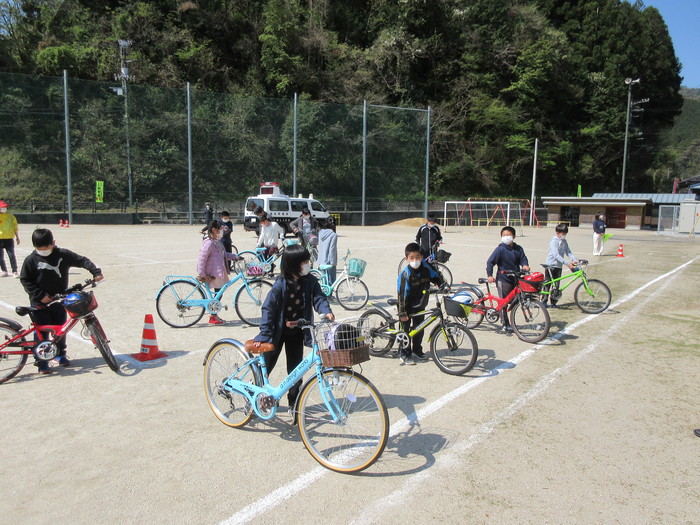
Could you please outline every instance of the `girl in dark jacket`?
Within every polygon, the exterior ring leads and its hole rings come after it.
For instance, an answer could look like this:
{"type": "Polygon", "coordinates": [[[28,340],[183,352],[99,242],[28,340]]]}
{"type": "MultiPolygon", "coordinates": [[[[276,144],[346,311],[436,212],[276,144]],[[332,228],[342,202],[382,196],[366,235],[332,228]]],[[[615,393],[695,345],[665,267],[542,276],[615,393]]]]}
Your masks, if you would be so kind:
{"type": "MultiPolygon", "coordinates": [[[[311,346],[311,337],[308,331],[296,326],[289,326],[300,319],[313,321],[313,310],[331,321],[335,319],[328,302],[327,298],[323,292],[317,279],[309,274],[310,266],[310,255],[307,249],[300,245],[291,245],[286,248],[281,260],[281,275],[277,278],[262,307],[262,319],[259,333],[254,339],[258,347],[260,343],[274,343],[275,349],[264,354],[267,371],[271,373],[278,359],[284,344],[287,357],[287,373],[292,372],[303,359],[303,345],[311,346]]],[[[289,407],[292,414],[301,384],[301,379],[288,392],[289,407]]]]}

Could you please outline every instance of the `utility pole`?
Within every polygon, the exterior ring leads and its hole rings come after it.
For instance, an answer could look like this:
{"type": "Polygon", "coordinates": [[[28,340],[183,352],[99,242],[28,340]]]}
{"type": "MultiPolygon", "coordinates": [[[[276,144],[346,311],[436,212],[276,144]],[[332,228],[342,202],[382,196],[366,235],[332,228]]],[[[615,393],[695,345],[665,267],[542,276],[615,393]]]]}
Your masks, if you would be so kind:
{"type": "Polygon", "coordinates": [[[626,123],[624,144],[623,161],[622,173],[621,188],[620,193],[624,193],[626,169],[628,142],[629,127],[631,107],[631,93],[632,85],[640,82],[639,78],[636,79],[626,78],[625,83],[628,87],[628,97],[627,104],[626,123]]]}
{"type": "Polygon", "coordinates": [[[127,40],[118,40],[120,51],[120,72],[115,75],[115,80],[121,80],[122,84],[122,94],[124,98],[124,117],[126,140],[127,166],[128,193],[129,199],[129,205],[133,207],[133,194],[132,175],[130,155],[130,143],[127,84],[127,80],[133,80],[133,76],[129,75],[127,55],[130,47],[134,42],[127,40]]]}

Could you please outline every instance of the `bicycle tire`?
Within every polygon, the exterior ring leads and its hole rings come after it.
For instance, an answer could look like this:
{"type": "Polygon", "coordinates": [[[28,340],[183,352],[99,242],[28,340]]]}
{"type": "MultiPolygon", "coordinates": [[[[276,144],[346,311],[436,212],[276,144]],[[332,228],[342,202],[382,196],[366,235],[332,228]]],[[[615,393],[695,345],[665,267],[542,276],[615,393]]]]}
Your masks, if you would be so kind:
{"type": "Polygon", "coordinates": [[[450,270],[445,264],[437,262],[433,262],[429,264],[431,264],[434,268],[442,277],[448,286],[452,286],[453,282],[453,276],[450,270]]]}
{"type": "Polygon", "coordinates": [[[574,300],[579,309],[588,314],[596,314],[605,311],[610,305],[612,297],[609,287],[602,281],[595,279],[588,279],[587,284],[593,295],[590,295],[586,289],[584,282],[581,282],[574,291],[574,300]]]}
{"type": "Polygon", "coordinates": [[[460,295],[464,296],[468,296],[471,300],[472,309],[466,318],[462,318],[451,316],[449,317],[452,322],[456,322],[470,329],[478,327],[484,319],[484,314],[478,312],[478,304],[484,294],[479,291],[480,295],[472,289],[462,289],[451,297],[454,298],[460,295]]]}
{"type": "Polygon", "coordinates": [[[336,298],[341,306],[348,310],[355,311],[361,309],[367,304],[369,297],[369,292],[365,283],[360,279],[356,277],[345,277],[337,286],[335,290],[336,298]]]}
{"type": "Polygon", "coordinates": [[[405,257],[401,259],[398,266],[398,270],[397,275],[401,273],[406,266],[407,266],[408,262],[405,257]]]}
{"type": "Polygon", "coordinates": [[[551,324],[551,320],[547,309],[543,303],[537,299],[527,298],[520,298],[512,307],[510,314],[510,322],[517,337],[523,341],[530,343],[536,343],[544,339],[548,335],[551,324]]]}
{"type": "MultiPolygon", "coordinates": [[[[20,372],[27,362],[28,354],[14,354],[0,353],[0,384],[1,384],[13,378],[20,372]]],[[[0,341],[6,341],[17,335],[20,331],[6,323],[0,323],[0,341]]]]}
{"type": "Polygon", "coordinates": [[[348,369],[333,369],[324,369],[321,378],[307,382],[300,394],[298,402],[298,425],[302,441],[313,458],[326,468],[336,472],[345,473],[359,472],[369,467],[380,457],[386,445],[389,433],[389,419],[387,409],[381,395],[371,382],[360,374],[348,369]],[[322,382],[328,385],[329,390],[326,395],[333,396],[344,416],[336,423],[323,398],[320,386],[322,382]]]}
{"type": "Polygon", "coordinates": [[[204,387],[207,400],[210,408],[218,419],[227,426],[237,428],[245,425],[253,418],[254,410],[251,402],[245,395],[223,388],[223,382],[236,372],[236,378],[258,386],[262,385],[260,369],[255,364],[250,364],[235,372],[242,365],[250,358],[249,354],[231,342],[224,340],[219,340],[212,345],[204,360],[204,387]]]}
{"type": "Polygon", "coordinates": [[[201,288],[190,281],[186,280],[176,280],[170,282],[159,291],[156,298],[156,311],[163,322],[174,328],[184,328],[189,327],[197,323],[203,316],[205,312],[205,307],[198,305],[188,306],[181,303],[190,299],[205,299],[205,295],[201,288]]]}
{"type": "Polygon", "coordinates": [[[392,318],[376,308],[372,308],[362,313],[360,317],[360,327],[362,335],[365,337],[365,343],[369,345],[369,351],[371,355],[377,356],[381,356],[387,353],[392,348],[395,341],[395,336],[386,331],[392,328],[395,322],[392,318]]]}
{"type": "Polygon", "coordinates": [[[119,369],[119,365],[114,356],[109,345],[109,342],[99,320],[94,316],[85,320],[85,324],[90,334],[91,339],[93,343],[98,350],[108,366],[112,371],[117,372],[119,369]]]}
{"type": "Polygon", "coordinates": [[[242,321],[251,326],[259,326],[262,319],[262,305],[269,292],[273,285],[269,281],[261,279],[255,279],[240,287],[236,293],[234,301],[237,314],[242,321]]]}
{"type": "Polygon", "coordinates": [[[430,337],[431,341],[432,358],[439,369],[443,372],[450,375],[462,375],[470,371],[475,365],[478,358],[478,344],[473,334],[463,324],[455,322],[445,322],[444,325],[437,326],[432,332],[430,337]]]}

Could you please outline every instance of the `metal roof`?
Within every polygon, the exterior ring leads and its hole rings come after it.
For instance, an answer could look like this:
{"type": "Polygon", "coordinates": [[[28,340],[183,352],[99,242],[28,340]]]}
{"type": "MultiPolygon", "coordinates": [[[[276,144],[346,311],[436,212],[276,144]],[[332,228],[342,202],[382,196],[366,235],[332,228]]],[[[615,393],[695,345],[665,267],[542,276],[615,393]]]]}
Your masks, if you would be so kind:
{"type": "Polygon", "coordinates": [[[695,195],[687,193],[678,193],[674,194],[670,193],[657,194],[651,193],[594,193],[592,197],[598,199],[633,200],[650,200],[654,205],[665,204],[679,204],[685,200],[695,200],[695,195]]]}
{"type": "Polygon", "coordinates": [[[639,207],[650,205],[651,201],[647,199],[632,200],[630,199],[594,197],[564,197],[542,197],[542,201],[545,206],[549,205],[576,206],[616,206],[639,207]]]}

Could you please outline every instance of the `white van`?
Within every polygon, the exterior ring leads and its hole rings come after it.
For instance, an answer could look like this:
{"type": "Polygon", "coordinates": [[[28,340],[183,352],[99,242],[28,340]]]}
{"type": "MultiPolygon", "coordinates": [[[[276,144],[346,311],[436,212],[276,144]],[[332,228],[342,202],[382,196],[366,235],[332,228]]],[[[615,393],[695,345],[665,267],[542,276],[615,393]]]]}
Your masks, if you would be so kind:
{"type": "Polygon", "coordinates": [[[291,233],[289,223],[300,216],[304,207],[308,207],[312,215],[318,220],[326,219],[330,215],[325,206],[313,198],[311,193],[308,198],[297,197],[299,198],[290,197],[282,193],[278,183],[274,182],[265,182],[261,185],[259,195],[247,199],[244,212],[244,231],[258,231],[258,219],[253,212],[257,206],[261,206],[273,222],[277,222],[287,233],[291,233]]]}

